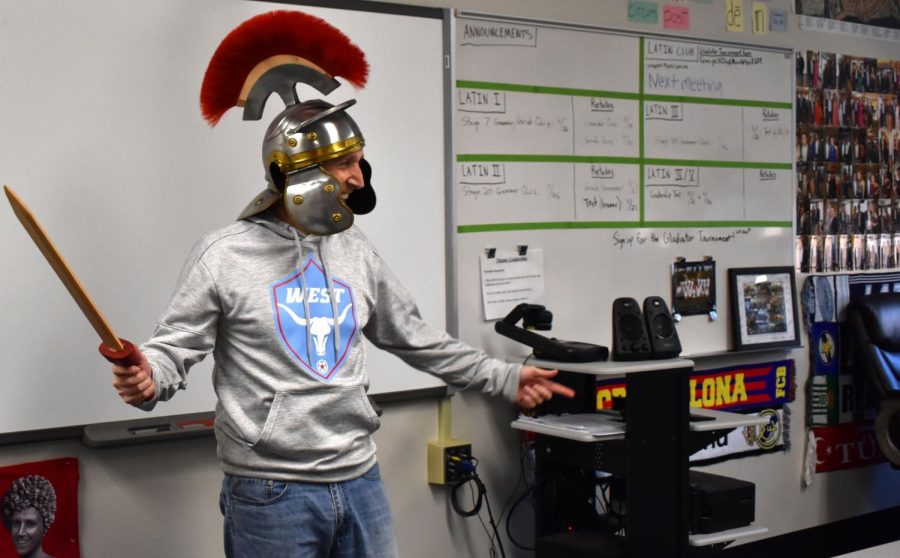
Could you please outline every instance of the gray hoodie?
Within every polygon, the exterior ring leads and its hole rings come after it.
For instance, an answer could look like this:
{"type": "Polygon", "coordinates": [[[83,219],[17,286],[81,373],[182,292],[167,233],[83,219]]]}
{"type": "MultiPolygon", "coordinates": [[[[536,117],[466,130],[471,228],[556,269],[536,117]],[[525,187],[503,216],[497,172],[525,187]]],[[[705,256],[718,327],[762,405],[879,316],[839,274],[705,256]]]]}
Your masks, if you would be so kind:
{"type": "Polygon", "coordinates": [[[368,387],[365,346],[360,335],[418,369],[437,376],[452,386],[477,389],[514,400],[518,385],[519,367],[492,358],[424,322],[411,298],[357,227],[329,237],[299,236],[295,229],[267,212],[227,226],[201,239],[195,246],[183,270],[173,298],[143,350],[150,363],[157,386],[157,399],[142,405],[148,410],[185,387],[188,370],[212,351],[214,357],[213,382],[217,397],[215,430],[224,471],[231,474],[274,479],[329,482],[357,478],[375,463],[375,446],[371,435],[380,425],[366,395],[368,387]]]}

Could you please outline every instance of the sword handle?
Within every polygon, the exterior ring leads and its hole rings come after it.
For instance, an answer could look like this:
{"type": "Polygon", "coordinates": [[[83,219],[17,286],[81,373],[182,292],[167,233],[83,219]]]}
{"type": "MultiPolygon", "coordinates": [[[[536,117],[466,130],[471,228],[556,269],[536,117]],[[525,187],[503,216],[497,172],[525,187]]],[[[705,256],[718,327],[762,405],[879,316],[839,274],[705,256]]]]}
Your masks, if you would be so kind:
{"type": "Polygon", "coordinates": [[[140,364],[139,357],[139,352],[135,346],[127,340],[118,339],[123,349],[117,350],[108,346],[104,343],[100,343],[99,350],[100,354],[111,362],[125,367],[140,364]]]}

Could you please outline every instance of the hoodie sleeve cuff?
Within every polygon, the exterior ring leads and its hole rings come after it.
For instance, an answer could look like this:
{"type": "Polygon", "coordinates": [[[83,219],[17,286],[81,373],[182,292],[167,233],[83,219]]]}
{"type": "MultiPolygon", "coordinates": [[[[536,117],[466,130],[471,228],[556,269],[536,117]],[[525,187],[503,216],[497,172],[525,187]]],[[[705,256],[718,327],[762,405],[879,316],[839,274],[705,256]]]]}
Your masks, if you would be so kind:
{"type": "Polygon", "coordinates": [[[517,398],[522,366],[521,364],[508,364],[508,370],[502,388],[502,394],[508,401],[515,402],[517,398]]]}

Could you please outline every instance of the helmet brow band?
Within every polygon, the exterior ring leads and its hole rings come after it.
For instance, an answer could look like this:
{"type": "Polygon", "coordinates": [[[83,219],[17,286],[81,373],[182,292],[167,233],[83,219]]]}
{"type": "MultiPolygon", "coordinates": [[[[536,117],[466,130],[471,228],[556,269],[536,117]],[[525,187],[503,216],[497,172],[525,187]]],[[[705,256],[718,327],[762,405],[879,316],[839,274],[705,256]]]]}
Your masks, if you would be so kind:
{"type": "MultiPolygon", "coordinates": [[[[286,173],[295,170],[336,157],[345,152],[363,147],[364,143],[363,139],[359,137],[353,137],[330,145],[321,147],[317,149],[296,154],[289,157],[290,164],[288,169],[283,169],[286,173]]],[[[275,161],[280,164],[286,164],[283,152],[273,152],[269,157],[270,162],[275,161]]]]}

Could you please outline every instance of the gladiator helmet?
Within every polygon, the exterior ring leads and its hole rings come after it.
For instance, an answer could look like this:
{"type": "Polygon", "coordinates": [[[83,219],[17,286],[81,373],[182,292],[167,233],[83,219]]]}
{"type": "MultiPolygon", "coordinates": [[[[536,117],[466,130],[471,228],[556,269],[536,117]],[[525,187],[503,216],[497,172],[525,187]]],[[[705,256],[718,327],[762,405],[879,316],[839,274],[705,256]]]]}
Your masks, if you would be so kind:
{"type": "Polygon", "coordinates": [[[341,183],[320,166],[324,162],[362,149],[365,141],[359,127],[346,111],[356,101],[352,100],[335,105],[319,99],[300,101],[295,86],[303,82],[326,96],[341,85],[334,77],[342,77],[359,89],[367,80],[368,68],[364,53],[340,31],[321,19],[298,11],[280,10],[259,15],[244,22],[225,37],[210,60],[201,89],[201,108],[207,121],[214,126],[227,110],[235,106],[243,107],[243,120],[261,120],[267,99],[275,92],[286,106],[268,126],[262,143],[262,157],[267,185],[249,204],[237,218],[243,219],[261,212],[277,203],[282,203],[290,223],[305,234],[328,235],[344,231],[352,225],[355,214],[366,214],[374,208],[376,199],[371,183],[371,168],[365,160],[360,161],[365,187],[352,192],[345,202],[341,197],[341,183]]]}

